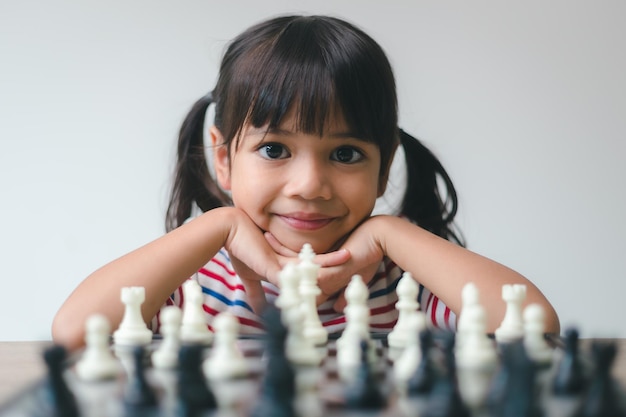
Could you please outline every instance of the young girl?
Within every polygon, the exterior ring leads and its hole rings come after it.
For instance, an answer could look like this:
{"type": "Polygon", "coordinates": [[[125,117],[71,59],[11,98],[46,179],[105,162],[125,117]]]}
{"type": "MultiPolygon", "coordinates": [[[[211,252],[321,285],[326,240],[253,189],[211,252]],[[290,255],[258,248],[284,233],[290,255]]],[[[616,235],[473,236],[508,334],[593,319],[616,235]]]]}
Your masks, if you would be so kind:
{"type": "Polygon", "coordinates": [[[261,331],[259,310],[278,295],[279,273],[288,262],[296,262],[301,247],[308,242],[318,255],[320,296],[319,315],[329,332],[340,332],[345,324],[343,289],[356,272],[368,283],[372,331],[389,331],[397,320],[395,287],[403,271],[409,271],[420,285],[418,301],[435,326],[453,329],[461,306],[461,289],[468,281],[476,284],[489,317],[488,330],[493,331],[501,322],[506,307],[500,296],[503,284],[522,283],[527,286],[526,303],[541,303],[547,314],[546,332],[559,332],[559,321],[553,308],[537,288],[517,272],[465,249],[453,226],[457,205],[455,189],[439,161],[418,141],[398,128],[395,84],[391,66],[379,45],[365,33],[343,20],[321,16],[291,16],[274,18],[252,27],[233,40],[224,55],[216,88],[196,103],[181,128],[175,180],[167,216],[168,234],[98,269],[83,281],[59,310],[53,322],[53,339],[72,348],[82,345],[85,319],[96,312],[105,314],[116,329],[125,311],[119,295],[124,286],[144,286],[147,294],[141,312],[154,331],[158,331],[160,308],[167,304],[183,305],[181,286],[190,276],[203,286],[208,325],[219,311],[230,310],[239,318],[243,332],[261,331]],[[377,198],[385,191],[391,162],[398,146],[404,149],[408,173],[407,188],[399,215],[371,215],[377,198]],[[209,173],[205,155],[204,116],[211,104],[215,106],[215,123],[209,129],[216,180],[209,173]],[[197,207],[203,214],[187,221],[197,207]]]}

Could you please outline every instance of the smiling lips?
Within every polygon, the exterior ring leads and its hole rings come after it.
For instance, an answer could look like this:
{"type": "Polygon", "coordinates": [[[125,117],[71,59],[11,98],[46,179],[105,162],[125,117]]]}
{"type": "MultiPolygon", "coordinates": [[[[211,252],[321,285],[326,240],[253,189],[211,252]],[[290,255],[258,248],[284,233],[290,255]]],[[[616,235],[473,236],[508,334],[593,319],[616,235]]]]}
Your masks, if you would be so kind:
{"type": "Polygon", "coordinates": [[[291,227],[296,229],[303,230],[316,230],[322,228],[330,223],[335,219],[332,217],[324,217],[320,215],[301,213],[292,213],[294,214],[279,215],[280,218],[291,227]]]}

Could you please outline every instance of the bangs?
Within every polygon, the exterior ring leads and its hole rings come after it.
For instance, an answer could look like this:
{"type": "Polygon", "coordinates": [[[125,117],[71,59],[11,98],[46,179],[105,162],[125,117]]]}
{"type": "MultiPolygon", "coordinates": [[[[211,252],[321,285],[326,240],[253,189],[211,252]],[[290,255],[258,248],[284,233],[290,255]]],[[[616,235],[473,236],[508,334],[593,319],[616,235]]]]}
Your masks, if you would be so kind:
{"type": "Polygon", "coordinates": [[[257,128],[267,126],[271,128],[279,127],[287,115],[295,115],[295,128],[302,132],[321,136],[334,118],[342,116],[351,135],[379,146],[384,164],[388,164],[398,141],[397,118],[397,101],[394,79],[390,64],[380,46],[361,30],[340,19],[315,16],[285,16],[252,28],[231,44],[222,63],[219,80],[214,93],[216,101],[215,123],[229,143],[234,140],[236,148],[243,127],[248,123],[257,128]]]}

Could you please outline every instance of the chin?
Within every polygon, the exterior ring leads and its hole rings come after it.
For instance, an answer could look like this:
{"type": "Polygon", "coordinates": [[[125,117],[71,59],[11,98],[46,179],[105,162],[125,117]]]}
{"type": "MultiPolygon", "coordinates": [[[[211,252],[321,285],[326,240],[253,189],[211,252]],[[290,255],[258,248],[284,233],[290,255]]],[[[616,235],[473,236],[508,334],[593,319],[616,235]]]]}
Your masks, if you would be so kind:
{"type": "Polygon", "coordinates": [[[277,236],[277,238],[282,244],[291,250],[296,252],[300,252],[304,244],[310,244],[313,250],[316,254],[320,254],[328,252],[332,249],[334,242],[322,241],[318,239],[308,238],[308,240],[306,236],[302,237],[301,236],[293,238],[289,239],[289,238],[283,240],[277,236]]]}

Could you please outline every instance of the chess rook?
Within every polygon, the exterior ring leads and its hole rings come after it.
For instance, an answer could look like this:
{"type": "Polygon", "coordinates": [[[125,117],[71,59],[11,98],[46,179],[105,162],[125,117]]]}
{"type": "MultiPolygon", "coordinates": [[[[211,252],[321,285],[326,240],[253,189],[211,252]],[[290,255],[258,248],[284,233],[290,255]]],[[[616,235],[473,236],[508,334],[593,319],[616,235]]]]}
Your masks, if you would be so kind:
{"type": "Polygon", "coordinates": [[[145,287],[125,287],[121,289],[121,300],[125,305],[124,315],[118,328],[113,335],[114,344],[119,345],[133,346],[142,345],[148,345],[152,340],[152,333],[144,321],[141,312],[141,306],[145,300],[145,287]]]}

